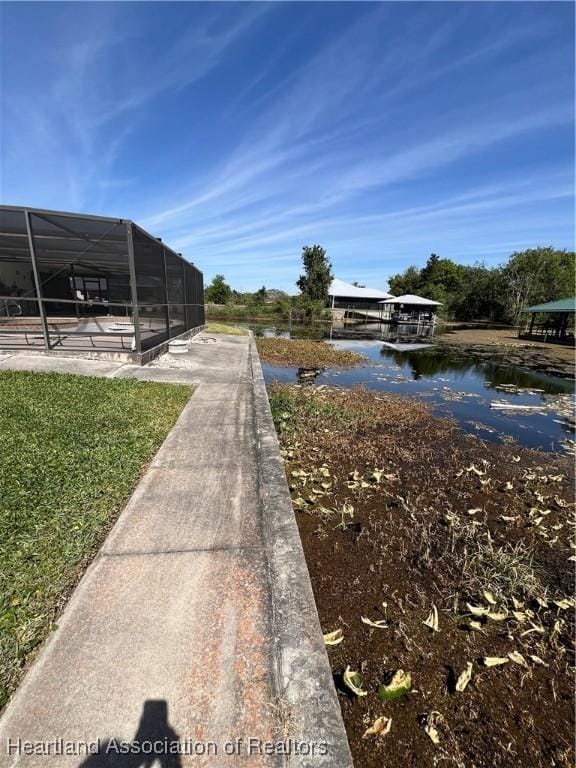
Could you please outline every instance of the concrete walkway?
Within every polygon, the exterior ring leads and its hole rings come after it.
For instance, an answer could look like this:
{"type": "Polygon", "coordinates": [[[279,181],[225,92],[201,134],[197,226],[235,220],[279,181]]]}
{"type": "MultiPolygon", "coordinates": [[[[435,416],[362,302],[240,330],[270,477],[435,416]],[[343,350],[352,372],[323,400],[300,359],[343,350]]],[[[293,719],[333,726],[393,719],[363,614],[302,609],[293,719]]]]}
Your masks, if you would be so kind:
{"type": "Polygon", "coordinates": [[[178,766],[351,766],[351,760],[284,475],[254,341],[245,337],[220,337],[216,345],[197,344],[187,356],[195,365],[186,371],[72,359],[13,355],[0,360],[0,368],[69,370],[84,374],[195,382],[198,387],[67,606],[58,625],[0,721],[0,766],[75,766],[133,768],[143,765],[178,766]],[[121,754],[121,742],[135,742],[129,754],[121,754]],[[266,754],[267,750],[291,751],[292,755],[266,754]],[[276,742],[289,737],[293,740],[283,747],[276,742]],[[47,754],[25,754],[27,750],[51,752],[47,754]]]}

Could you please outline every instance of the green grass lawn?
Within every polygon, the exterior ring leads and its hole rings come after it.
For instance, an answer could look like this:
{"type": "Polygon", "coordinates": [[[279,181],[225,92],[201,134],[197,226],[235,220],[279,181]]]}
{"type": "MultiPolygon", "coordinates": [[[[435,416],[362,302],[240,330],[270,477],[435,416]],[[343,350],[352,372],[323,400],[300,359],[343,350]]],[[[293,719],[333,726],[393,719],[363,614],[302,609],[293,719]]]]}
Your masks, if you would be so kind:
{"type": "Polygon", "coordinates": [[[208,322],[205,329],[205,333],[232,335],[248,335],[248,330],[244,328],[236,326],[215,322],[208,322]]]}
{"type": "Polygon", "coordinates": [[[30,653],[44,640],[84,568],[88,564],[146,466],[168,433],[193,391],[187,386],[64,375],[0,371],[0,708],[15,688],[30,653]]]}

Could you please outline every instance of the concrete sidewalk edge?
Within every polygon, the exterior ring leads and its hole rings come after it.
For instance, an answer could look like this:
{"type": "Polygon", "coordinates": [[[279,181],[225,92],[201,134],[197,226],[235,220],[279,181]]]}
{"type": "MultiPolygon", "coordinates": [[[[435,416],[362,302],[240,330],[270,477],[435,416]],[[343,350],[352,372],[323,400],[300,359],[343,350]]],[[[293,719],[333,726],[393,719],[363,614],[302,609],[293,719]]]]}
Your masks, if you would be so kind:
{"type": "Polygon", "coordinates": [[[251,332],[250,354],[253,382],[255,427],[258,449],[259,490],[272,597],[272,620],[273,624],[276,694],[289,706],[293,731],[290,738],[316,746],[316,755],[292,754],[288,763],[299,768],[326,766],[349,767],[353,765],[317,611],[306,562],[292,505],[255,340],[251,332]],[[323,744],[327,745],[326,755],[321,754],[323,744]]]}

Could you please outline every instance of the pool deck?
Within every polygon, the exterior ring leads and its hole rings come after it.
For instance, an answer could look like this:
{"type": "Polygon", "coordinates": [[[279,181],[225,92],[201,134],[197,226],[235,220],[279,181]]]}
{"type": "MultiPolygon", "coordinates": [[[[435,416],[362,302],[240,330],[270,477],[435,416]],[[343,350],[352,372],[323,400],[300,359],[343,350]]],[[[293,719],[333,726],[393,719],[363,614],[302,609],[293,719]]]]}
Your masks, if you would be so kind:
{"type": "Polygon", "coordinates": [[[152,763],[157,749],[160,766],[348,766],[352,763],[274,430],[259,359],[252,337],[219,336],[214,344],[193,343],[185,356],[192,367],[177,370],[80,359],[14,355],[0,357],[0,369],[50,371],[195,384],[197,389],[149,467],[98,554],[69,601],[60,620],[0,720],[0,766],[72,766],[129,768],[152,763]],[[119,754],[120,742],[155,743],[153,755],[119,754]],[[53,754],[24,754],[41,744],[53,754]],[[182,755],[167,754],[176,743],[182,755]]]}

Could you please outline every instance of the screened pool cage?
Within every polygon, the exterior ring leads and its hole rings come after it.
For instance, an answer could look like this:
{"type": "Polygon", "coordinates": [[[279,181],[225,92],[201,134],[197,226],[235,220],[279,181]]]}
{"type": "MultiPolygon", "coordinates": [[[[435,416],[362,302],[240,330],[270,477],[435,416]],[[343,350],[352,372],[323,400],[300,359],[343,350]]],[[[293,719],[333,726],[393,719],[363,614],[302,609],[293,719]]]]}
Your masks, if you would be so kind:
{"type": "Polygon", "coordinates": [[[142,353],[184,333],[201,329],[204,323],[203,275],[198,269],[173,250],[129,220],[6,206],[0,206],[0,349],[68,350],[82,352],[125,352],[142,353]]]}

